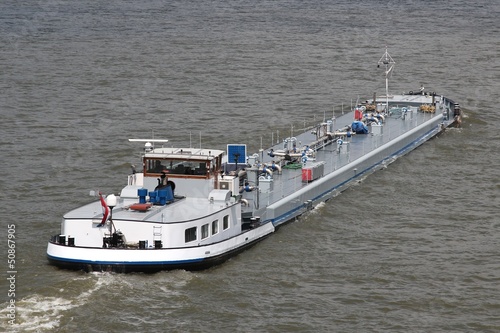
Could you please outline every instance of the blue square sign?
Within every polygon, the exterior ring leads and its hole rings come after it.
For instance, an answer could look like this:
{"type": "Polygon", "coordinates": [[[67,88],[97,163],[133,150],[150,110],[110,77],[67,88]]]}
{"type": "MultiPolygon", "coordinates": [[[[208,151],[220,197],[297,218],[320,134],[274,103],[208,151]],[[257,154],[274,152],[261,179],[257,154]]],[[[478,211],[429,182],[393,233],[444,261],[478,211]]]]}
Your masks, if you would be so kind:
{"type": "Polygon", "coordinates": [[[227,147],[228,163],[234,164],[236,163],[241,164],[245,164],[246,162],[246,145],[244,144],[228,144],[227,147]]]}

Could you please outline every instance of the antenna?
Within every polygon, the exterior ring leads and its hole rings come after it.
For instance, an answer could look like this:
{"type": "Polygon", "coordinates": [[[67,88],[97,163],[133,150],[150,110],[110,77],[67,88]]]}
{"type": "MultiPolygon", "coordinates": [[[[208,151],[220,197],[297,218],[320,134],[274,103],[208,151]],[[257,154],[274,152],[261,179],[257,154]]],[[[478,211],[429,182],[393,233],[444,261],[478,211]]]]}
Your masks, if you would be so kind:
{"type": "Polygon", "coordinates": [[[395,63],[395,62],[389,54],[387,50],[387,46],[384,54],[378,62],[378,67],[380,67],[380,65],[385,65],[385,71],[386,91],[386,112],[390,111],[389,110],[388,103],[389,98],[388,85],[388,78],[394,67],[395,63]]]}
{"type": "Polygon", "coordinates": [[[151,152],[154,148],[154,143],[166,143],[170,140],[164,139],[129,139],[129,142],[145,142],[145,152],[151,152]]]}
{"type": "Polygon", "coordinates": [[[150,142],[161,143],[165,143],[169,141],[168,139],[128,139],[129,142],[150,142]]]}

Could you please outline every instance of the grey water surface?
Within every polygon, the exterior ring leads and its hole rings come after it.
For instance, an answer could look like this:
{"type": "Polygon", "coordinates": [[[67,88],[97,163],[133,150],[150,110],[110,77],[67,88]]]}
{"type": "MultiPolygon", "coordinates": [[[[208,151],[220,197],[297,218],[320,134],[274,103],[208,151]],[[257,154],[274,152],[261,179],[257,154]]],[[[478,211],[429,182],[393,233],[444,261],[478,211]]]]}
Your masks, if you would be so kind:
{"type": "Polygon", "coordinates": [[[0,2],[0,167],[1,228],[0,331],[13,332],[500,332],[500,219],[499,215],[500,117],[500,3],[493,1],[360,0],[318,1],[309,0],[259,1],[121,1],[7,0],[0,2]],[[389,84],[392,92],[416,90],[422,86],[460,102],[465,114],[462,129],[451,129],[295,221],[279,229],[276,234],[220,266],[201,272],[174,271],[149,274],[84,273],[57,269],[47,264],[45,249],[51,235],[58,233],[63,213],[90,200],[89,189],[117,194],[125,184],[131,163],[139,163],[140,146],[128,142],[127,138],[167,138],[175,145],[225,149],[227,143],[247,143],[252,153],[282,136],[350,108],[351,104],[385,92],[384,72],[375,65],[387,47],[397,63],[389,84]],[[15,296],[9,296],[8,235],[15,229],[15,296]],[[15,323],[9,323],[10,301],[15,300],[15,323]]]}

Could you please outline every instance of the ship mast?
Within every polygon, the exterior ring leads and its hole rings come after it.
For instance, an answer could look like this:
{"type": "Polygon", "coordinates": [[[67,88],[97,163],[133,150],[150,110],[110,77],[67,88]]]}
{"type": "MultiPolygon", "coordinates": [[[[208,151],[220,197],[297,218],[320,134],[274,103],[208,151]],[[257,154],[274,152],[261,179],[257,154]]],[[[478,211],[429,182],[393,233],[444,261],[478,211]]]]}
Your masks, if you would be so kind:
{"type": "Polygon", "coordinates": [[[389,75],[392,71],[394,67],[395,63],[395,62],[389,54],[387,50],[387,46],[384,54],[378,62],[378,67],[380,67],[380,65],[385,65],[385,73],[386,93],[386,112],[390,111],[389,110],[388,103],[389,99],[388,84],[389,75]]]}

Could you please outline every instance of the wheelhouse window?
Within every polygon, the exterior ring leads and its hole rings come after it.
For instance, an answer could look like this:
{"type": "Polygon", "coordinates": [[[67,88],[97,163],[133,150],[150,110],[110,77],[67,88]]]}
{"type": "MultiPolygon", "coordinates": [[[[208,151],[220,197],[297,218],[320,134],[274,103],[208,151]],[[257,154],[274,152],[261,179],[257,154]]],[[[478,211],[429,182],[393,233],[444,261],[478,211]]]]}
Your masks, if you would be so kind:
{"type": "Polygon", "coordinates": [[[201,176],[206,177],[208,172],[210,163],[206,161],[192,160],[164,159],[146,158],[144,161],[144,170],[145,174],[158,174],[163,172],[169,175],[188,175],[201,176]]]}
{"type": "Polygon", "coordinates": [[[218,233],[218,220],[216,220],[212,222],[212,235],[214,235],[218,233]]]}
{"type": "Polygon", "coordinates": [[[229,228],[229,215],[225,215],[227,216],[224,216],[223,221],[223,228],[224,230],[229,228]]]}
{"type": "Polygon", "coordinates": [[[196,226],[191,228],[185,230],[185,242],[187,243],[193,241],[195,241],[197,238],[196,234],[197,230],[196,226]]]}
{"type": "Polygon", "coordinates": [[[206,224],[201,227],[201,238],[204,239],[208,237],[209,235],[209,224],[206,224]]]}

